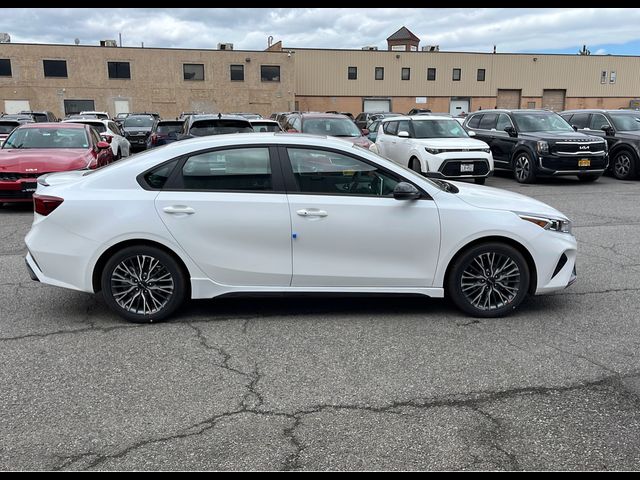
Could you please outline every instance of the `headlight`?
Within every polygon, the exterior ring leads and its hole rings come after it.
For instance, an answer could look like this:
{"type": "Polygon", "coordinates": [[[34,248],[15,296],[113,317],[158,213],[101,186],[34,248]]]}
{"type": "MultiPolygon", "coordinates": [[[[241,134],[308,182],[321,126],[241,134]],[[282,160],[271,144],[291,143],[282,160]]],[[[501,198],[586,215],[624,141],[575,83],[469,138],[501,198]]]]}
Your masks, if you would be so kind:
{"type": "Polygon", "coordinates": [[[489,148],[483,148],[479,150],[481,151],[488,154],[491,153],[491,149],[489,148]]]}
{"type": "Polygon", "coordinates": [[[549,146],[547,142],[545,141],[537,141],[537,149],[538,153],[548,153],[549,151],[549,146]]]}
{"type": "Polygon", "coordinates": [[[425,150],[429,153],[435,155],[436,155],[445,151],[446,150],[441,149],[426,147],[425,146],[425,150]]]}
{"type": "Polygon", "coordinates": [[[535,224],[544,229],[558,232],[563,233],[567,233],[571,234],[571,221],[567,220],[549,218],[536,216],[526,215],[519,214],[519,217],[524,220],[535,224]]]}

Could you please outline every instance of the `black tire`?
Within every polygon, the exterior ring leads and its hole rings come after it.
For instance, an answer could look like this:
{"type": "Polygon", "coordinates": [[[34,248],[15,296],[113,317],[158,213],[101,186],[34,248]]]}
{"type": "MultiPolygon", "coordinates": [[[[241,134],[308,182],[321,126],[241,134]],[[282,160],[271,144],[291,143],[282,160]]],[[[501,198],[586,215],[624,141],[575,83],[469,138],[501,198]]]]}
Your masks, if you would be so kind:
{"type": "Polygon", "coordinates": [[[422,171],[420,162],[417,158],[413,157],[410,160],[410,169],[416,172],[417,173],[422,174],[422,171]]]}
{"type": "Polygon", "coordinates": [[[451,267],[446,286],[448,296],[459,309],[471,316],[484,318],[499,317],[509,314],[523,301],[527,294],[530,282],[530,272],[526,261],[522,254],[512,246],[502,243],[492,242],[474,246],[457,257],[451,267]],[[507,272],[512,274],[507,277],[500,276],[500,268],[507,272]],[[494,265],[496,270],[492,274],[489,270],[490,265],[494,265]],[[483,272],[481,266],[485,268],[483,272]]]}
{"type": "Polygon", "coordinates": [[[178,262],[169,254],[162,250],[155,247],[143,245],[137,245],[125,248],[115,253],[106,263],[101,275],[101,286],[105,302],[115,312],[127,320],[134,323],[150,323],[162,321],[170,316],[184,301],[187,290],[186,284],[187,278],[178,262]],[[132,304],[127,307],[129,300],[132,304]],[[155,277],[157,281],[150,281],[155,277]]]}
{"type": "Polygon", "coordinates": [[[479,185],[484,185],[486,182],[486,178],[476,178],[475,177],[474,182],[479,185]]]}
{"type": "Polygon", "coordinates": [[[617,151],[612,161],[611,170],[615,178],[622,180],[629,180],[635,177],[637,165],[637,159],[634,153],[625,149],[617,151]]]}
{"type": "Polygon", "coordinates": [[[578,178],[581,182],[586,183],[590,183],[595,181],[599,179],[601,175],[597,174],[595,175],[579,175],[578,178]]]}
{"type": "Polygon", "coordinates": [[[523,151],[516,154],[513,160],[513,167],[514,177],[519,183],[530,184],[536,181],[535,165],[531,158],[531,155],[523,151]]]}

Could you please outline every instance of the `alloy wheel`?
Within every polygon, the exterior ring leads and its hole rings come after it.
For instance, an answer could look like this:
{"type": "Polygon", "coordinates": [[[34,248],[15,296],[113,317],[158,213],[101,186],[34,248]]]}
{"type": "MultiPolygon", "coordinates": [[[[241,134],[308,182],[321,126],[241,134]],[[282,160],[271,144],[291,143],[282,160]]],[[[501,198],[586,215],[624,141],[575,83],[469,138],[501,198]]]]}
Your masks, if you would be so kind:
{"type": "Polygon", "coordinates": [[[120,307],[130,313],[142,315],[150,315],[161,311],[170,301],[174,293],[174,279],[168,268],[155,257],[147,255],[136,255],[125,258],[112,271],[110,281],[113,298],[120,307]]]}
{"type": "Polygon", "coordinates": [[[518,181],[525,182],[529,176],[531,167],[530,162],[527,156],[521,155],[516,159],[515,166],[515,175],[518,181]]]}
{"type": "Polygon", "coordinates": [[[513,301],[519,293],[521,272],[517,264],[510,256],[494,252],[485,252],[474,257],[464,270],[461,276],[461,291],[471,305],[479,310],[486,311],[496,310],[505,307],[513,301]]]}
{"type": "Polygon", "coordinates": [[[629,155],[625,153],[622,153],[616,157],[614,165],[614,173],[617,178],[625,178],[629,175],[631,168],[631,159],[629,155]]]}

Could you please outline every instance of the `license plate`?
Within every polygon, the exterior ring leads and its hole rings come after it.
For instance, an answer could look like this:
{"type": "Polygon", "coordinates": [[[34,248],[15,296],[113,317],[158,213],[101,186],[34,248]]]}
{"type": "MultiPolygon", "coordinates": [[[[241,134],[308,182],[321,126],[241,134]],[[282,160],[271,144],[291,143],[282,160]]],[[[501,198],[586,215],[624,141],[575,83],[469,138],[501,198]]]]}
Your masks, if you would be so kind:
{"type": "Polygon", "coordinates": [[[590,159],[579,159],[578,162],[578,166],[581,167],[589,167],[591,163],[590,159]]]}
{"type": "Polygon", "coordinates": [[[34,183],[29,182],[31,183],[22,183],[22,192],[35,192],[37,187],[37,183],[33,182],[34,183]]]}
{"type": "Polygon", "coordinates": [[[472,164],[462,164],[461,163],[460,168],[461,173],[468,172],[473,172],[474,168],[474,165],[472,164]]]}

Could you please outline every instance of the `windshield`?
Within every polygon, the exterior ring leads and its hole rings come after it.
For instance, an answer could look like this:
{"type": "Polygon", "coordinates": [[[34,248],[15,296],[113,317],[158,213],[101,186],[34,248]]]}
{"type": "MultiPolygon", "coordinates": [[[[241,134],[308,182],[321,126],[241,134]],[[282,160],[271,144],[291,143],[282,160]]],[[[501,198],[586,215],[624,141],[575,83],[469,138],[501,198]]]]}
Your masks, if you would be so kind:
{"type": "Polygon", "coordinates": [[[346,118],[309,118],[304,120],[302,130],[303,133],[341,137],[359,137],[363,135],[354,122],[346,118]]]}
{"type": "Polygon", "coordinates": [[[458,122],[454,120],[413,120],[413,125],[415,136],[415,138],[467,138],[468,136],[466,132],[458,122]]]}
{"type": "Polygon", "coordinates": [[[523,132],[552,131],[573,131],[573,128],[560,116],[554,113],[514,113],[513,117],[518,128],[518,131],[523,132]]]}
{"type": "Polygon", "coordinates": [[[183,123],[179,121],[179,123],[158,124],[157,129],[157,133],[159,134],[163,134],[178,133],[182,131],[183,127],[183,123]]]}
{"type": "Polygon", "coordinates": [[[124,128],[148,128],[152,126],[154,122],[154,116],[128,116],[124,121],[124,128]]]}
{"type": "Polygon", "coordinates": [[[0,134],[7,134],[11,132],[17,125],[14,123],[0,123],[0,134]]]}
{"type": "Polygon", "coordinates": [[[636,131],[640,130],[640,112],[638,113],[615,113],[609,114],[616,130],[625,131],[636,131]]]}
{"type": "Polygon", "coordinates": [[[43,149],[47,148],[84,149],[89,148],[89,142],[84,128],[18,128],[8,137],[3,147],[7,149],[13,148],[18,149],[43,149]]]}
{"type": "Polygon", "coordinates": [[[270,122],[252,122],[252,126],[255,132],[277,132],[281,131],[279,124],[270,122]]]}
{"type": "Polygon", "coordinates": [[[247,121],[233,120],[224,120],[212,119],[210,120],[205,120],[194,122],[190,129],[189,134],[196,136],[204,136],[221,134],[254,132],[253,130],[247,121]]]}

